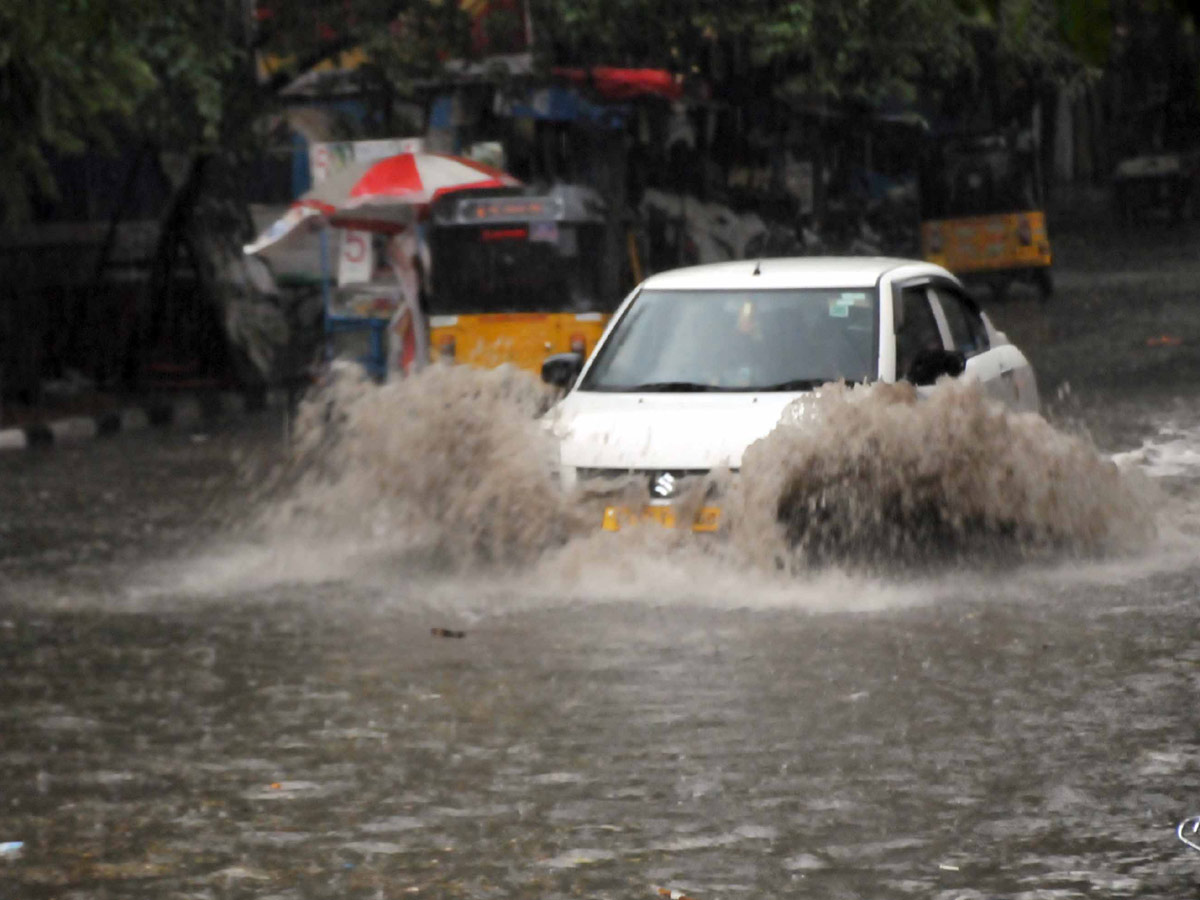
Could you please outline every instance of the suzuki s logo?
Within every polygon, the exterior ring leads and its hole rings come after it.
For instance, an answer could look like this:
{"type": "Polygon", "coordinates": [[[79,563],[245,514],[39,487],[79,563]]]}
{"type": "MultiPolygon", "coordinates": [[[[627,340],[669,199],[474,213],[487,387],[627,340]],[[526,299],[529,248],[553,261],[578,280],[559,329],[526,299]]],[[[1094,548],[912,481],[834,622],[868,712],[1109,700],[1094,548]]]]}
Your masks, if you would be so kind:
{"type": "Polygon", "coordinates": [[[675,477],[669,472],[664,472],[656,477],[651,476],[650,491],[653,497],[660,499],[668,499],[675,495],[677,485],[675,477]]]}

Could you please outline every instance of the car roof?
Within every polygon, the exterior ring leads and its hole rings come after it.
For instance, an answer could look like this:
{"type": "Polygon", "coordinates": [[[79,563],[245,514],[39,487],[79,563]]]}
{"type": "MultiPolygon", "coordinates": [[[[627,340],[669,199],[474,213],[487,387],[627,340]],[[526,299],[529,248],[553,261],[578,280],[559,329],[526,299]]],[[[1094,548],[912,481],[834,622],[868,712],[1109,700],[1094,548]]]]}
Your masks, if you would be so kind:
{"type": "Polygon", "coordinates": [[[847,288],[873,287],[884,274],[902,268],[906,270],[905,275],[926,275],[953,278],[944,268],[926,262],[902,258],[849,256],[845,257],[810,257],[750,259],[689,267],[662,272],[649,277],[643,284],[643,289],[677,290],[724,289],[847,288]]]}

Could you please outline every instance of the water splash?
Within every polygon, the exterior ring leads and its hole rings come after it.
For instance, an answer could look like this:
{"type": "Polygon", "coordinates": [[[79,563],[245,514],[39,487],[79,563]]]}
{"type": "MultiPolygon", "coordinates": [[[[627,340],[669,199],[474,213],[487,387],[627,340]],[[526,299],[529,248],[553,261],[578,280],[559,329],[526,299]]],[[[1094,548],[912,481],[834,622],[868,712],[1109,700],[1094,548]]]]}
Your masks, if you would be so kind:
{"type": "Polygon", "coordinates": [[[552,569],[560,586],[571,573],[594,572],[600,560],[613,579],[678,561],[691,571],[702,558],[705,568],[737,573],[808,570],[827,565],[888,571],[919,565],[1014,558],[1095,557],[1141,549],[1154,535],[1154,517],[1146,491],[1083,438],[1057,430],[1038,415],[1011,413],[991,402],[975,386],[946,380],[921,400],[909,385],[830,386],[790,407],[775,430],[748,449],[738,478],[717,472],[733,540],[641,529],[619,535],[597,534],[600,514],[595,504],[559,490],[555,443],[537,419],[554,398],[543,385],[521,370],[435,366],[416,377],[379,386],[349,376],[337,379],[303,405],[298,419],[290,490],[269,508],[267,520],[275,540],[320,538],[326,547],[390,557],[410,570],[552,569]]]}
{"type": "Polygon", "coordinates": [[[1058,431],[1038,414],[1014,413],[986,400],[976,384],[944,380],[922,399],[909,384],[859,386],[829,385],[816,396],[789,407],[775,431],[749,448],[744,458],[736,507],[736,538],[749,556],[787,561],[793,568],[830,562],[875,567],[988,559],[1039,558],[1056,555],[1092,557],[1143,549],[1155,534],[1149,496],[1082,437],[1058,431]]]}
{"type": "Polygon", "coordinates": [[[289,494],[269,510],[268,521],[278,531],[355,542],[379,541],[396,549],[418,549],[445,565],[476,564],[521,565],[566,540],[577,523],[577,512],[558,488],[555,446],[535,418],[551,404],[550,391],[526,373],[507,366],[489,370],[439,364],[414,377],[377,386],[353,376],[339,376],[304,402],[298,414],[289,494]]]}
{"type": "Polygon", "coordinates": [[[1196,477],[1200,472],[1200,428],[1183,426],[1173,422],[1166,422],[1155,434],[1144,439],[1141,447],[1115,455],[1113,460],[1123,468],[1139,468],[1148,475],[1158,478],[1196,477]]]}

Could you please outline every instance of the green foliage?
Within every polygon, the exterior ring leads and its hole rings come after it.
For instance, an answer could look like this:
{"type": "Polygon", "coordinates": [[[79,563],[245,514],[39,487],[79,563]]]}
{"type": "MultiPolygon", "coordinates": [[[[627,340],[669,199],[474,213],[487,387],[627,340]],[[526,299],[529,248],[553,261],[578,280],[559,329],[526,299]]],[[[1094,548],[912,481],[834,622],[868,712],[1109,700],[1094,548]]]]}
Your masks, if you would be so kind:
{"type": "Polygon", "coordinates": [[[921,88],[961,89],[963,77],[977,74],[980,48],[990,45],[998,79],[1067,78],[1082,65],[1101,65],[1106,59],[1113,26],[1108,0],[777,0],[695,0],[683,4],[666,0],[534,0],[535,22],[561,56],[576,63],[652,65],[688,72],[703,67],[713,43],[730,43],[746,49],[754,63],[778,74],[775,91],[785,97],[815,101],[874,103],[880,99],[912,97],[921,88]]]}
{"type": "Polygon", "coordinates": [[[468,21],[457,0],[311,0],[305,3],[277,1],[263,4],[271,12],[262,23],[257,42],[273,61],[272,87],[280,87],[327,59],[335,59],[342,51],[361,50],[368,60],[358,71],[361,77],[396,93],[405,94],[414,82],[437,73],[442,59],[465,56],[468,44],[468,21]]]}
{"type": "Polygon", "coordinates": [[[1058,0],[1058,20],[1059,30],[1065,44],[1083,63],[1096,67],[1101,66],[1108,61],[1113,35],[1113,20],[1109,0],[1058,0]]]}
{"type": "Polygon", "coordinates": [[[53,3],[0,0],[0,129],[7,137],[0,151],[0,223],[11,226],[26,217],[33,194],[55,195],[47,154],[75,154],[93,146],[108,147],[118,135],[125,140],[149,139],[159,146],[185,148],[219,143],[230,86],[242,76],[237,64],[249,57],[235,30],[243,27],[244,5],[236,0],[209,2],[202,0],[59,0],[53,3]]]}
{"type": "Polygon", "coordinates": [[[786,74],[780,90],[791,97],[871,103],[890,97],[913,98],[920,84],[947,81],[973,65],[973,49],[967,38],[963,17],[954,4],[941,0],[844,0],[838,3],[784,2],[756,25],[752,40],[759,59],[786,74]]]}
{"type": "Polygon", "coordinates": [[[158,5],[149,0],[152,8],[130,36],[155,78],[155,90],[148,92],[139,108],[138,125],[161,146],[184,150],[219,147],[230,137],[226,124],[231,99],[252,86],[252,64],[247,23],[243,21],[244,5],[236,0],[176,0],[158,5]]]}
{"type": "MultiPolygon", "coordinates": [[[[255,26],[243,0],[0,0],[0,166],[0,222],[20,220],[34,191],[52,191],[46,152],[71,153],[121,136],[190,152],[231,151],[256,139],[252,124],[270,108],[275,90],[322,59],[359,47],[370,58],[359,76],[387,97],[406,94],[420,80],[435,77],[443,60],[468,56],[470,24],[458,0],[258,0],[271,13],[255,26]],[[255,55],[258,46],[289,62],[264,85],[257,77],[255,55]]],[[[988,76],[998,84],[1028,84],[1051,78],[1063,79],[1106,60],[1113,29],[1109,0],[539,0],[529,0],[537,38],[536,49],[541,64],[655,66],[686,74],[709,75],[715,60],[736,58],[738,71],[768,72],[775,96],[800,102],[869,104],[937,89],[960,90],[966,75],[977,83],[980,50],[988,54],[988,76]]],[[[520,28],[519,16],[496,16],[492,28],[520,28]]],[[[1146,0],[1167,9],[1182,0],[1146,0]]]]}
{"type": "Polygon", "coordinates": [[[723,36],[744,33],[759,4],[759,0],[692,0],[683,4],[672,0],[529,0],[542,64],[581,66],[600,65],[667,68],[688,73],[705,62],[708,47],[719,34],[723,36]]]}
{"type": "Polygon", "coordinates": [[[373,75],[393,93],[402,96],[410,95],[419,82],[436,77],[447,59],[467,59],[470,54],[470,22],[457,2],[442,2],[438,0],[410,0],[398,11],[394,2],[388,18],[381,20],[364,17],[353,37],[371,61],[366,74],[373,75]]]}
{"type": "Polygon", "coordinates": [[[956,0],[958,7],[969,20],[991,34],[997,47],[999,71],[996,77],[1022,77],[1068,79],[1085,67],[1099,67],[1107,62],[1113,35],[1113,23],[1110,0],[956,0]]]}
{"type": "Polygon", "coordinates": [[[959,8],[960,0],[699,0],[685,5],[659,0],[543,0],[534,7],[539,34],[548,33],[553,44],[576,62],[662,66],[688,72],[703,68],[714,45],[745,47],[751,62],[779,73],[777,92],[788,97],[815,100],[857,100],[869,102],[884,97],[913,94],[917,83],[931,75],[945,77],[973,62],[972,52],[964,26],[970,14],[959,8]]]}
{"type": "Polygon", "coordinates": [[[25,217],[33,190],[54,191],[45,152],[74,153],[110,137],[110,123],[135,114],[139,100],[155,85],[149,65],[123,32],[131,10],[141,5],[142,0],[63,0],[57,3],[27,3],[20,0],[0,0],[0,131],[5,137],[0,144],[0,224],[25,217]]]}

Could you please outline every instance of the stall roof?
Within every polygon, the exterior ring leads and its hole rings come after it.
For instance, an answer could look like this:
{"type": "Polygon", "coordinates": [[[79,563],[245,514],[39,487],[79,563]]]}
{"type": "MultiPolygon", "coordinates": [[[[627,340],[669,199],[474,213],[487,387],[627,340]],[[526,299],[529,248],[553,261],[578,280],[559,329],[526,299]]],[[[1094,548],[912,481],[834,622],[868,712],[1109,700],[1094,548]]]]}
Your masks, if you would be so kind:
{"type": "Polygon", "coordinates": [[[602,99],[609,101],[624,101],[650,96],[673,100],[679,100],[684,94],[682,77],[660,69],[637,69],[606,67],[601,66],[589,69],[573,68],[553,68],[552,74],[576,84],[592,86],[602,99]]]}

